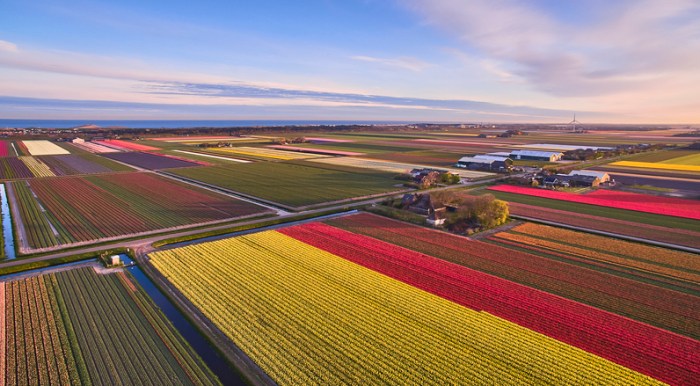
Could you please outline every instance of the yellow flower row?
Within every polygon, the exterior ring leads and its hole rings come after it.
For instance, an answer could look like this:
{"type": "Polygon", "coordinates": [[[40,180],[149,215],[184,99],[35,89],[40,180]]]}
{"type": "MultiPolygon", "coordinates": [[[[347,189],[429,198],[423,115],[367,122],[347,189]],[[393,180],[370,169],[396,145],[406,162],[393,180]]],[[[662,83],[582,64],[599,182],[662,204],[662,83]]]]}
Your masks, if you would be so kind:
{"type": "Polygon", "coordinates": [[[150,254],[152,263],[267,373],[279,384],[450,384],[459,383],[482,384],[538,384],[543,383],[580,384],[658,384],[655,380],[601,358],[491,315],[469,309],[273,231],[269,231],[150,254]]]}
{"type": "Polygon", "coordinates": [[[670,170],[681,171],[700,172],[700,166],[694,165],[673,164],[650,162],[621,161],[620,161],[609,164],[612,166],[618,166],[638,168],[670,170]]]}
{"type": "Polygon", "coordinates": [[[212,150],[219,152],[253,156],[260,157],[283,160],[290,160],[325,157],[324,155],[320,155],[296,152],[287,151],[263,148],[249,147],[235,147],[233,148],[217,148],[212,150]]]}
{"type": "Polygon", "coordinates": [[[20,156],[19,159],[27,166],[34,176],[39,177],[50,177],[55,176],[55,173],[44,163],[40,160],[34,157],[30,156],[20,156]]]}

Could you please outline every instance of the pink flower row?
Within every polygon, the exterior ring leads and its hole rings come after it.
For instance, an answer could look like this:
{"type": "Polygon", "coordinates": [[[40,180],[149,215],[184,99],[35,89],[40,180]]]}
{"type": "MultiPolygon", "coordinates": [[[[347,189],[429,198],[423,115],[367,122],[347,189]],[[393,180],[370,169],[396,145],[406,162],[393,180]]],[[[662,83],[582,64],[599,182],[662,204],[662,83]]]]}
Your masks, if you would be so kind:
{"type": "Polygon", "coordinates": [[[526,195],[545,198],[593,205],[623,209],[665,215],[695,219],[700,220],[700,201],[664,197],[616,191],[600,190],[586,194],[579,194],[509,185],[500,185],[488,188],[489,190],[526,195]]]}
{"type": "Polygon", "coordinates": [[[160,149],[150,146],[139,144],[132,141],[117,140],[113,140],[109,139],[111,140],[96,141],[100,144],[106,145],[106,146],[122,150],[143,151],[158,150],[160,149]]]}

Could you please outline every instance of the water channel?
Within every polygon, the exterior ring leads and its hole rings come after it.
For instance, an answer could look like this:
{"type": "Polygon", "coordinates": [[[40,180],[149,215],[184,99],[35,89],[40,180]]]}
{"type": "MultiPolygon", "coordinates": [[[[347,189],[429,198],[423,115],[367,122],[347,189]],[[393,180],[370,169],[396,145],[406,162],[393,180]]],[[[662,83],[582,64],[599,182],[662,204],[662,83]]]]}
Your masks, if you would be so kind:
{"type": "Polygon", "coordinates": [[[15,259],[16,257],[14,243],[14,238],[9,203],[5,186],[4,184],[0,184],[0,211],[2,218],[2,233],[4,249],[4,253],[7,259],[15,259]]]}
{"type": "MultiPolygon", "coordinates": [[[[242,377],[234,367],[230,365],[227,361],[205,337],[160,290],[143,272],[137,265],[131,265],[127,269],[139,284],[175,327],[224,385],[247,385],[242,377]]],[[[132,260],[127,255],[119,255],[126,265],[132,264],[132,260]]]]}

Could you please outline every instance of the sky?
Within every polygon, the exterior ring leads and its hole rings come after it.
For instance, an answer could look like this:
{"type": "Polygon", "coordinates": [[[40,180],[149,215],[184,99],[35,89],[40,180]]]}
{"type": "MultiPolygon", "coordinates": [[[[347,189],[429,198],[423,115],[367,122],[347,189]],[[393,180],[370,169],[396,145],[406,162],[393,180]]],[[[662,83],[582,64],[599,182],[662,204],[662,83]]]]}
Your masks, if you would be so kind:
{"type": "Polygon", "coordinates": [[[568,123],[575,114],[580,122],[637,123],[700,123],[700,0],[306,0],[302,1],[170,0],[166,1],[0,0],[0,119],[242,119],[470,122],[529,122],[568,123]]]}

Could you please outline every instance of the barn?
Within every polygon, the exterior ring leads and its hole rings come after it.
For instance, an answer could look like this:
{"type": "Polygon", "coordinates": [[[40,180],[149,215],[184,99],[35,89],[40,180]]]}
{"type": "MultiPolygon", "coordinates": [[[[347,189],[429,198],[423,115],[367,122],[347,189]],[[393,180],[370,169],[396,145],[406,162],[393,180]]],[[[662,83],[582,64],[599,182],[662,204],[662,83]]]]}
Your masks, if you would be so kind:
{"type": "Polygon", "coordinates": [[[563,157],[563,153],[559,152],[546,151],[524,150],[515,150],[510,153],[510,157],[513,159],[518,160],[546,161],[551,162],[558,161],[563,157]]]}
{"type": "Polygon", "coordinates": [[[471,157],[467,156],[459,159],[456,165],[457,167],[475,170],[487,170],[496,171],[501,170],[506,171],[511,168],[513,162],[511,158],[505,157],[482,155],[478,155],[471,157]]]}

